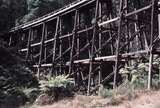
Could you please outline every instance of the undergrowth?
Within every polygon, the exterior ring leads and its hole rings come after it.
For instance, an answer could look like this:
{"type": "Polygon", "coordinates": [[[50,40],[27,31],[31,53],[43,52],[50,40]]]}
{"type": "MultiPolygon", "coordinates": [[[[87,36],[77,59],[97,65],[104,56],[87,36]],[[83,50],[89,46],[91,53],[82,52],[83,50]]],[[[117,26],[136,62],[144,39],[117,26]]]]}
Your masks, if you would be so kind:
{"type": "Polygon", "coordinates": [[[40,81],[40,86],[39,86],[41,91],[41,95],[36,99],[35,103],[39,105],[44,105],[51,104],[57,101],[67,97],[72,97],[73,95],[72,90],[73,92],[74,84],[74,79],[70,78],[67,77],[69,76],[61,75],[56,77],[55,77],[45,80],[40,81]]]}
{"type": "MultiPolygon", "coordinates": [[[[108,105],[116,105],[120,104],[123,100],[132,100],[136,98],[137,96],[136,91],[141,90],[147,89],[148,78],[149,64],[148,59],[141,61],[140,60],[134,61],[133,60],[132,65],[126,65],[120,69],[119,74],[120,72],[121,76],[123,79],[122,83],[114,90],[112,89],[108,89],[105,85],[101,85],[99,93],[101,97],[108,98],[110,98],[110,102],[109,100],[108,105]]],[[[160,76],[159,72],[160,68],[160,57],[156,55],[155,54],[153,61],[153,67],[152,74],[153,72],[152,85],[152,89],[156,89],[155,90],[159,89],[160,76]]]]}
{"type": "Polygon", "coordinates": [[[52,79],[44,80],[40,81],[40,85],[41,91],[46,92],[51,92],[53,88],[64,88],[69,89],[73,88],[74,84],[74,79],[72,78],[68,78],[68,76],[62,75],[55,77],[50,78],[52,79]]]}

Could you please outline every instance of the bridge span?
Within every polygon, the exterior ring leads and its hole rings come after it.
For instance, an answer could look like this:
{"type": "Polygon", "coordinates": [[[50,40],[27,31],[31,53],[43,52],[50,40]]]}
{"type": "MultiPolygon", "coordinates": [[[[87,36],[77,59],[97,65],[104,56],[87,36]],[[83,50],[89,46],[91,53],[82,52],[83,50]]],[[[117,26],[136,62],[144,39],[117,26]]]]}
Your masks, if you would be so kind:
{"type": "Polygon", "coordinates": [[[117,0],[119,5],[112,3],[111,4],[112,0],[78,0],[58,10],[41,17],[22,25],[12,28],[9,33],[5,34],[8,38],[8,42],[9,46],[18,48],[19,53],[21,54],[34,70],[38,70],[36,71],[39,78],[44,72],[44,70],[52,76],[54,75],[69,74],[70,76],[75,78],[75,81],[78,86],[84,86],[84,87],[88,94],[97,89],[100,84],[108,82],[113,82],[113,88],[116,88],[117,84],[120,79],[119,74],[119,69],[126,64],[131,65],[133,60],[140,60],[149,57],[148,87],[149,90],[151,88],[152,72],[152,66],[153,58],[154,54],[159,54],[159,37],[158,16],[159,12],[158,7],[158,0],[147,0],[144,6],[143,0],[137,0],[138,3],[133,2],[133,0],[117,0]]]}

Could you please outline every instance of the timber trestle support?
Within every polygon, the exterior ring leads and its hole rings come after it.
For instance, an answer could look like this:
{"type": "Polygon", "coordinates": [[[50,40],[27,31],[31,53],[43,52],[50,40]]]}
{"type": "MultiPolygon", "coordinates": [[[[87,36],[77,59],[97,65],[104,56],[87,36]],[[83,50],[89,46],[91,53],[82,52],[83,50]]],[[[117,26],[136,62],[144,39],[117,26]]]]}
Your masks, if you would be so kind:
{"type": "Polygon", "coordinates": [[[26,59],[26,62],[30,62],[30,66],[37,72],[38,78],[40,78],[42,74],[50,74],[50,76],[56,76],[64,74],[66,75],[68,74],[75,79],[76,84],[78,87],[83,86],[88,96],[103,83],[112,82],[112,86],[114,89],[118,86],[120,78],[119,75],[119,69],[125,65],[123,64],[131,64],[133,59],[139,59],[142,57],[148,57],[149,59],[148,86],[147,84],[148,89],[151,89],[152,81],[152,65],[154,54],[160,54],[159,49],[159,19],[159,9],[158,11],[159,1],[157,0],[150,0],[146,1],[146,5],[144,5],[143,0],[117,0],[119,5],[115,4],[112,0],[79,0],[68,5],[63,8],[39,18],[35,20],[19,26],[12,28],[9,33],[4,34],[8,36],[8,43],[10,47],[18,46],[18,50],[21,55],[26,59]]]}

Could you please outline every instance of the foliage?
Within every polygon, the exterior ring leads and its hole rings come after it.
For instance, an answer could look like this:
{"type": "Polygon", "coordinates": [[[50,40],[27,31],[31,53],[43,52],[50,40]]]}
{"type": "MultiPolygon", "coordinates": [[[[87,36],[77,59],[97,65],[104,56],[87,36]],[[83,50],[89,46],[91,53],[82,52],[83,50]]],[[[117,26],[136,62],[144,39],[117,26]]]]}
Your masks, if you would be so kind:
{"type": "Polygon", "coordinates": [[[72,91],[73,86],[74,88],[74,80],[72,78],[68,78],[68,76],[61,75],[56,77],[46,80],[48,81],[40,81],[40,88],[41,92],[42,92],[40,96],[36,99],[35,104],[40,105],[46,105],[54,103],[54,102],[64,98],[67,97],[71,97],[73,96],[72,91]]]}
{"type": "Polygon", "coordinates": [[[41,16],[53,11],[60,8],[65,5],[75,0],[57,0],[59,1],[55,0],[27,0],[28,11],[26,15],[22,18],[17,21],[17,25],[24,23],[25,23],[34,19],[41,16]]]}
{"type": "Polygon", "coordinates": [[[67,89],[71,89],[74,85],[74,80],[72,78],[68,78],[68,76],[61,75],[59,76],[58,76],[54,78],[52,78],[47,81],[40,81],[41,86],[40,84],[40,86],[41,90],[47,92],[45,91],[49,91],[54,88],[61,88],[62,87],[67,89]]]}
{"type": "Polygon", "coordinates": [[[123,96],[126,100],[131,100],[136,98],[137,96],[135,92],[135,90],[136,90],[134,85],[133,84],[133,83],[128,80],[126,80],[114,91],[114,95],[116,96],[119,95],[123,96]]]}
{"type": "Polygon", "coordinates": [[[24,104],[27,100],[27,98],[25,94],[20,88],[25,88],[36,87],[38,86],[38,82],[36,78],[32,73],[30,69],[25,66],[22,61],[23,61],[18,55],[9,49],[8,49],[2,45],[0,45],[0,54],[1,58],[0,59],[0,95],[1,93],[0,100],[0,105],[4,104],[7,105],[11,105],[11,106],[24,104]]]}
{"type": "Polygon", "coordinates": [[[17,106],[24,105],[27,100],[27,98],[23,92],[21,91],[16,87],[8,89],[5,91],[0,91],[0,93],[2,96],[0,98],[0,106],[3,106],[5,108],[5,107],[9,107],[16,108],[17,106]]]}
{"type": "MultiPolygon", "coordinates": [[[[135,88],[146,88],[148,76],[149,67],[149,63],[147,59],[146,61],[142,62],[141,61],[137,62],[138,61],[134,62],[134,64],[130,66],[125,65],[123,69],[122,67],[120,70],[120,74],[121,72],[122,76],[130,76],[131,78],[130,80],[132,84],[133,84],[135,88]]],[[[155,54],[153,61],[153,71],[152,69],[153,75],[153,86],[154,88],[158,88],[159,84],[159,77],[160,61],[160,57],[156,55],[155,54]]]]}
{"type": "Polygon", "coordinates": [[[1,31],[6,31],[8,30],[15,25],[15,21],[16,19],[25,15],[27,10],[26,5],[26,0],[0,0],[0,31],[3,32],[1,31]]]}
{"type": "Polygon", "coordinates": [[[111,97],[113,96],[113,90],[112,90],[105,88],[102,84],[99,89],[99,95],[104,98],[111,97]]]}
{"type": "Polygon", "coordinates": [[[108,100],[107,105],[117,106],[117,105],[121,104],[123,100],[131,100],[136,98],[137,96],[135,92],[134,86],[133,85],[130,81],[126,80],[122,83],[122,84],[115,89],[116,90],[106,88],[103,86],[100,87],[100,96],[104,98],[109,98],[109,102],[108,100]]]}
{"type": "MultiPolygon", "coordinates": [[[[115,91],[114,89],[113,91],[108,89],[103,86],[100,87],[100,95],[103,97],[112,97],[120,95],[126,96],[124,97],[130,100],[135,98],[136,97],[135,90],[141,89],[145,89],[147,86],[148,74],[149,68],[149,64],[147,59],[146,59],[142,61],[132,61],[132,65],[131,66],[125,65],[124,68],[121,68],[119,73],[121,74],[124,79],[122,82],[122,84],[117,87],[115,91]]],[[[159,77],[160,61],[160,57],[156,55],[155,54],[153,61],[153,68],[152,72],[155,74],[153,74],[152,85],[153,88],[158,89],[159,87],[159,77]]]]}
{"type": "Polygon", "coordinates": [[[6,31],[10,29],[12,27],[20,24],[25,23],[34,19],[57,9],[75,0],[0,0],[0,31],[6,31]]]}
{"type": "MultiPolygon", "coordinates": [[[[74,1],[76,0],[0,0],[0,17],[1,15],[0,22],[0,31],[4,31],[8,30],[12,27],[16,25],[19,25],[25,23],[43,15],[44,15],[57,9],[74,1]]],[[[119,6],[120,2],[117,0],[107,0],[107,8],[104,13],[110,14],[108,13],[113,13],[114,16],[112,17],[118,16],[119,12],[119,6]]],[[[141,3],[136,2],[140,0],[129,1],[129,3],[133,5],[134,3],[134,6],[131,6],[128,8],[133,7],[131,8],[142,6],[147,4],[148,2],[149,4],[149,0],[142,0],[140,1],[141,3]]],[[[89,17],[87,16],[83,17],[85,18],[85,19],[89,17]]],[[[89,15],[88,13],[87,15],[89,15]]]]}
{"type": "Polygon", "coordinates": [[[40,94],[40,90],[37,88],[21,88],[21,92],[22,90],[23,92],[27,98],[29,103],[33,103],[40,94]]]}
{"type": "Polygon", "coordinates": [[[123,96],[124,97],[128,99],[126,100],[130,100],[135,98],[136,97],[134,85],[129,81],[127,80],[125,80],[122,84],[118,86],[115,90],[106,88],[103,86],[100,87],[100,96],[104,98],[111,98],[111,99],[119,96],[123,96]]]}

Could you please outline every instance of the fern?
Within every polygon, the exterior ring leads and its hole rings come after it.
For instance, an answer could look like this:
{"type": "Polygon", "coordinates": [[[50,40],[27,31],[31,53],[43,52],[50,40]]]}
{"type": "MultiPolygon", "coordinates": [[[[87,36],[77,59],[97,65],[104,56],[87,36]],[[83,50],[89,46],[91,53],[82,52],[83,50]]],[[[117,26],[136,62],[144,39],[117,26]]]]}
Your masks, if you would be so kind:
{"type": "Polygon", "coordinates": [[[74,86],[74,79],[72,78],[68,78],[68,76],[63,75],[59,75],[61,76],[54,77],[46,81],[40,81],[40,87],[42,91],[47,91],[52,89],[53,88],[64,88],[68,89],[74,86]]]}

